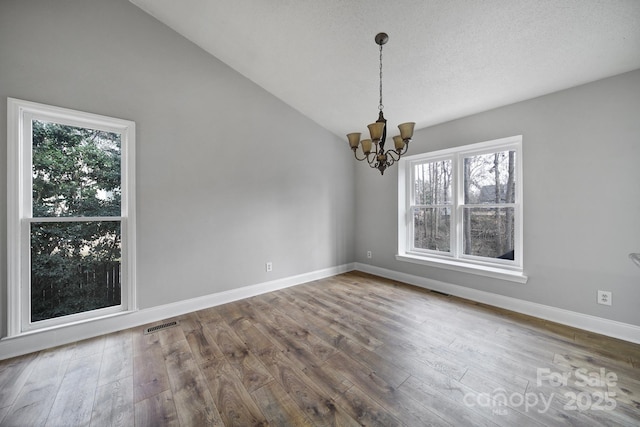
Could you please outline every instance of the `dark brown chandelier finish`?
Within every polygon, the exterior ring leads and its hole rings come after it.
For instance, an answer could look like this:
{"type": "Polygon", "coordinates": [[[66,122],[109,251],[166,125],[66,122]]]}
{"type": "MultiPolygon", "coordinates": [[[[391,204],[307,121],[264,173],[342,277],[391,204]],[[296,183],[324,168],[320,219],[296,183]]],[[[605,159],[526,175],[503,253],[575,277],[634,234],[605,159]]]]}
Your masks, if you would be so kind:
{"type": "Polygon", "coordinates": [[[386,138],[386,120],[383,115],[382,90],[382,52],[383,46],[389,39],[387,33],[380,33],[375,36],[375,41],[380,47],[380,57],[379,111],[379,116],[377,121],[368,125],[370,135],[370,139],[360,140],[361,133],[351,133],[347,135],[350,146],[354,153],[355,158],[360,161],[366,160],[370,167],[378,169],[383,175],[386,168],[394,164],[403,155],[407,152],[409,143],[413,135],[415,123],[409,122],[398,125],[400,135],[393,137],[394,143],[394,149],[389,149],[385,151],[384,147],[386,138]],[[357,152],[358,146],[362,149],[363,157],[359,157],[357,152]]]}

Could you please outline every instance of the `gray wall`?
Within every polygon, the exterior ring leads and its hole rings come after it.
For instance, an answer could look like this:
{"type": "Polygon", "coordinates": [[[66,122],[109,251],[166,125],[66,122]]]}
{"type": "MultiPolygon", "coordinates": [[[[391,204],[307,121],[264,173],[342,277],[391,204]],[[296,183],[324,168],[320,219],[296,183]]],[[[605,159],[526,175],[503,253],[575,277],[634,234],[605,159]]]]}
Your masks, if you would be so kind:
{"type": "MultiPolygon", "coordinates": [[[[354,168],[345,143],[125,0],[1,0],[0,15],[0,242],[6,242],[6,96],[136,121],[137,130],[138,302],[141,309],[353,262],[354,254],[354,168]],[[273,261],[274,271],[266,274],[264,262],[273,261]]],[[[6,243],[0,244],[0,292],[2,308],[6,300],[6,243]]],[[[0,332],[5,333],[5,315],[0,316],[0,332]]]]}
{"type": "Polygon", "coordinates": [[[640,325],[640,269],[628,259],[629,252],[640,252],[640,93],[640,70],[417,131],[409,154],[414,154],[515,135],[523,134],[524,212],[524,269],[530,280],[524,285],[396,261],[397,243],[397,171],[383,177],[363,165],[358,165],[356,175],[357,213],[356,230],[356,261],[380,267],[609,319],[640,325]],[[613,306],[609,307],[595,304],[597,289],[612,291],[613,306]],[[371,261],[366,258],[366,250],[374,252],[371,261]]]}
{"type": "MultiPolygon", "coordinates": [[[[326,131],[124,0],[1,0],[0,9],[0,242],[6,242],[6,96],[133,120],[137,123],[138,298],[141,309],[356,261],[640,326],[640,270],[627,258],[628,252],[640,252],[640,119],[640,70],[418,131],[411,149],[413,154],[523,133],[524,169],[525,272],[530,278],[526,286],[396,261],[397,221],[397,181],[394,168],[383,176],[352,159],[343,140],[326,131]],[[596,289],[613,290],[613,307],[595,304],[596,289]],[[274,272],[264,273],[264,261],[274,262],[274,272]],[[373,250],[373,260],[366,259],[366,250],[373,250]]],[[[0,305],[6,302],[6,244],[0,244],[0,305]]],[[[4,333],[5,317],[0,315],[0,332],[4,333]]]]}

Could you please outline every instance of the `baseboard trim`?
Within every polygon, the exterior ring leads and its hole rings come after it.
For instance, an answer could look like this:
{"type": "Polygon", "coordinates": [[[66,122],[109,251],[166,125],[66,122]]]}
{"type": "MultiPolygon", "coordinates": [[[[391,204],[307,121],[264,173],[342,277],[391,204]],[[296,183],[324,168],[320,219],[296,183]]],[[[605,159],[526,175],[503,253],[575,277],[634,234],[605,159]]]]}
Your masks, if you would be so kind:
{"type": "Polygon", "coordinates": [[[181,301],[109,317],[61,327],[44,331],[36,331],[13,337],[4,338],[0,340],[0,360],[22,355],[61,345],[159,321],[203,309],[216,306],[250,297],[351,271],[355,268],[355,263],[351,263],[261,283],[181,301]]]}
{"type": "Polygon", "coordinates": [[[506,309],[573,327],[627,341],[640,344],[640,327],[635,325],[625,323],[554,307],[457,285],[387,269],[362,263],[355,263],[355,270],[406,283],[427,289],[441,292],[489,305],[506,309]]]}
{"type": "Polygon", "coordinates": [[[57,346],[163,320],[180,315],[309,282],[356,270],[398,281],[521,313],[631,342],[640,344],[640,327],[633,325],[496,294],[361,263],[349,263],[338,266],[252,285],[186,300],[74,325],[65,326],[45,331],[38,331],[14,337],[0,339],[0,360],[6,359],[57,346]]]}

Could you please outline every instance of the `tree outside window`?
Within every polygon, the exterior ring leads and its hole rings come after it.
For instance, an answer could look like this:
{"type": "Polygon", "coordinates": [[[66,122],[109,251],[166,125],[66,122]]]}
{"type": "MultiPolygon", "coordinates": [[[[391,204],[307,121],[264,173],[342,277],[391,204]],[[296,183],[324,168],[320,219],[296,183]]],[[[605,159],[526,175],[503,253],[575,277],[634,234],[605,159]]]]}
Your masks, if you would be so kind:
{"type": "Polygon", "coordinates": [[[120,304],[121,291],[120,282],[121,238],[120,222],[121,180],[120,134],[36,120],[32,121],[32,203],[34,220],[31,224],[31,322],[88,311],[120,304]],[[53,219],[57,217],[78,218],[75,222],[38,222],[39,218],[53,219]],[[81,217],[115,217],[111,220],[83,221],[81,217]]]}

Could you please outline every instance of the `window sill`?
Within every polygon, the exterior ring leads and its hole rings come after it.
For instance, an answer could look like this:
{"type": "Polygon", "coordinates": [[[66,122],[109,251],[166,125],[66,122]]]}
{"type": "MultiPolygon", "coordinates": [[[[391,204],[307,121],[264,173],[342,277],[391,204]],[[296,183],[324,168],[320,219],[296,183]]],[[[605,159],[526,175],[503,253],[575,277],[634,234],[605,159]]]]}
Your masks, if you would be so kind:
{"type": "Polygon", "coordinates": [[[527,283],[528,277],[522,272],[496,267],[471,264],[454,260],[429,258],[407,254],[397,254],[396,260],[451,270],[471,274],[499,279],[513,282],[523,284],[527,283]]]}
{"type": "Polygon", "coordinates": [[[26,329],[15,334],[8,335],[4,337],[0,338],[0,340],[8,340],[33,335],[37,335],[41,333],[58,332],[62,330],[77,327],[83,328],[87,324],[106,320],[123,316],[129,315],[137,311],[137,309],[132,309],[130,310],[121,310],[95,316],[82,318],[77,320],[73,320],[61,323],[49,325],[41,327],[26,329]]]}

